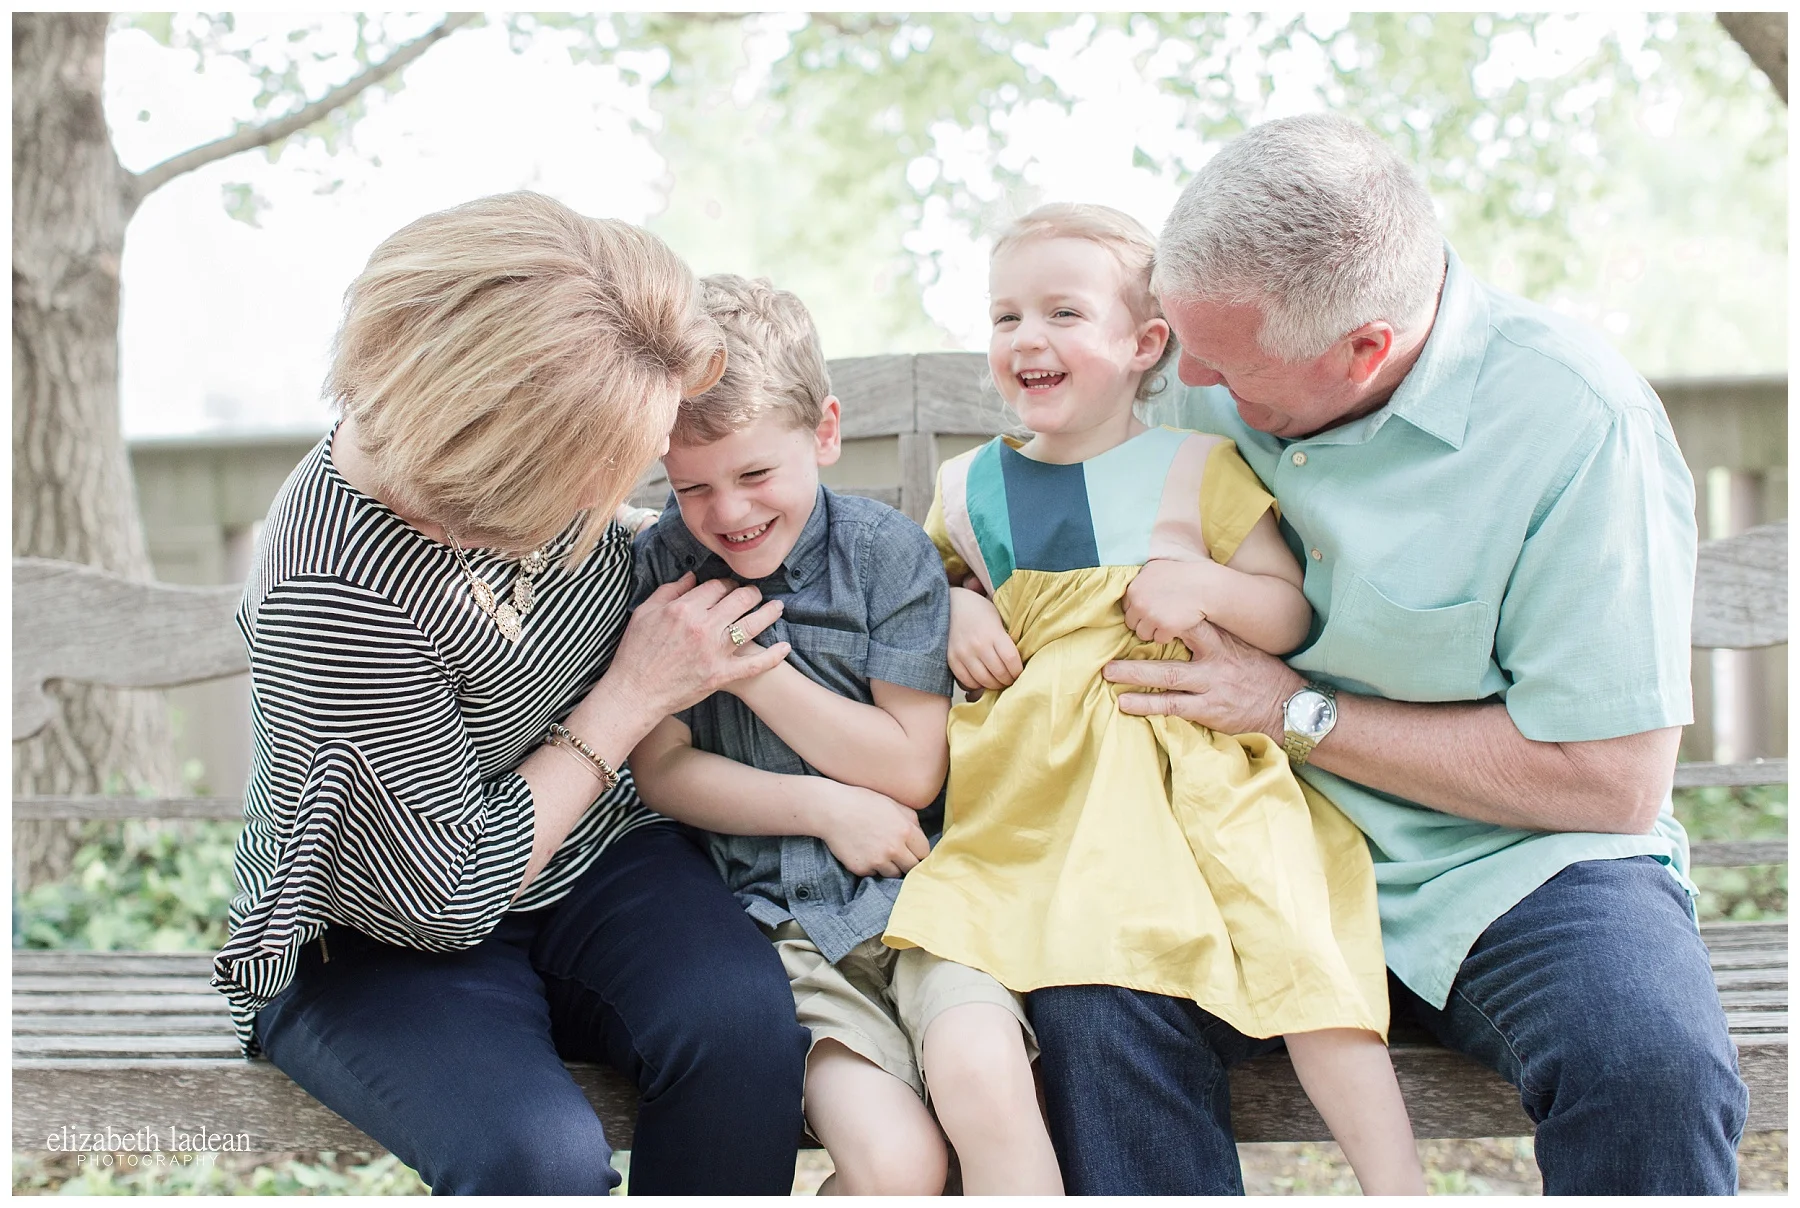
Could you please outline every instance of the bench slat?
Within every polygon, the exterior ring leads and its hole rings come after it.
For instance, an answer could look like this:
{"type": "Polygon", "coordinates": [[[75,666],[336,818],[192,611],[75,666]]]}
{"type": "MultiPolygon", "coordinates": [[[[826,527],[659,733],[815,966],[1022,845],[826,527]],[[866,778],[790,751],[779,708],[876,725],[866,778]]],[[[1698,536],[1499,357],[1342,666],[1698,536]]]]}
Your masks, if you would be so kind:
{"type": "Polygon", "coordinates": [[[1781,1041],[1785,1044],[1788,1021],[1788,1015],[1784,1004],[1781,1009],[1763,1010],[1726,1010],[1726,1016],[1735,1040],[1755,1035],[1780,1034],[1781,1041]]]}
{"type": "Polygon", "coordinates": [[[225,999],[218,992],[208,989],[202,993],[124,994],[94,993],[67,995],[16,993],[13,1000],[14,1011],[45,1013],[60,1011],[82,1014],[128,1013],[149,1014],[218,1014],[225,999]]]}
{"type": "Polygon", "coordinates": [[[1694,867],[1739,867],[1782,864],[1787,863],[1788,846],[1785,840],[1763,840],[1759,841],[1699,841],[1690,843],[1690,860],[1694,867]]]}
{"type": "Polygon", "coordinates": [[[1758,526],[1726,539],[1705,541],[1699,544],[1691,642],[1695,648],[1746,649],[1786,643],[1787,567],[1787,521],[1758,526]]]}
{"type": "MultiPolygon", "coordinates": [[[[47,1138],[75,1120],[97,1125],[121,1121],[249,1133],[252,1149],[370,1152],[379,1149],[367,1137],[317,1103],[267,1062],[212,1058],[149,1060],[19,1058],[14,1063],[13,1147],[43,1150],[47,1138]]],[[[1468,1059],[1441,1049],[1406,1047],[1394,1050],[1394,1060],[1418,1138],[1465,1136],[1473,1129],[1492,1136],[1529,1135],[1531,1128],[1512,1087],[1468,1059]]],[[[1300,1090],[1286,1057],[1278,1054],[1243,1065],[1232,1074],[1233,1115],[1239,1141],[1326,1140],[1324,1127],[1300,1090]]],[[[1751,1088],[1750,1131],[1786,1128],[1787,1045],[1780,1041],[1749,1040],[1740,1044],[1740,1070],[1751,1088]]],[[[598,1066],[570,1065],[572,1075],[594,1105],[614,1145],[627,1148],[635,1116],[635,1092],[622,1076],[598,1066]]]]}
{"type": "Polygon", "coordinates": [[[198,1057],[239,1058],[240,1052],[234,1036],[200,1033],[164,1034],[23,1035],[14,1033],[13,1052],[17,1057],[59,1057],[70,1058],[103,1057],[121,1058],[198,1057]]]}
{"type": "Polygon", "coordinates": [[[1787,948],[1787,921],[1725,922],[1703,923],[1700,928],[1702,939],[1710,949],[1761,947],[1777,948],[1783,951],[1787,948]]]}
{"type": "Polygon", "coordinates": [[[66,1013],[15,1013],[11,1021],[13,1036],[96,1035],[135,1033],[143,1035],[208,1034],[234,1035],[229,1017],[224,1011],[211,1015],[189,1014],[133,1015],[78,1015],[66,1013]]]}
{"type": "Polygon", "coordinates": [[[40,995],[73,995],[93,993],[198,993],[212,990],[205,979],[186,972],[173,972],[159,975],[128,974],[117,976],[89,974],[65,975],[46,974],[14,975],[13,992],[40,995]]]}
{"type": "Polygon", "coordinates": [[[241,798],[207,797],[139,797],[117,796],[101,797],[43,796],[15,796],[13,803],[13,820],[121,820],[129,818],[192,819],[243,821],[243,804],[241,798]]]}
{"type": "Polygon", "coordinates": [[[1787,784],[1788,780],[1788,760],[1783,759],[1761,759],[1740,763],[1682,762],[1675,765],[1674,788],[1688,788],[1714,786],[1739,787],[1787,784]]]}
{"type": "Polygon", "coordinates": [[[56,706],[43,690],[47,680],[60,679],[119,687],[165,687],[219,677],[247,670],[247,655],[231,620],[244,587],[190,587],[136,582],[89,567],[40,558],[15,558],[13,564],[13,740],[28,738],[48,723],[56,706]]]}
{"type": "Polygon", "coordinates": [[[1754,947],[1750,948],[1720,948],[1709,953],[1713,970],[1756,968],[1787,968],[1787,955],[1785,949],[1754,947]]]}

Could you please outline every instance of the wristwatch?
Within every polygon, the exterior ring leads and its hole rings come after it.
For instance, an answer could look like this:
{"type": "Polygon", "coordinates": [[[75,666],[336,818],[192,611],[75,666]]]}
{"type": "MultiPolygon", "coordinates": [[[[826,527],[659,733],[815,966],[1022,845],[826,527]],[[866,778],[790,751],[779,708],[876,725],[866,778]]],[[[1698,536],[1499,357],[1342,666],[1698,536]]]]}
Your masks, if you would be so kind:
{"type": "Polygon", "coordinates": [[[1312,751],[1332,730],[1337,720],[1335,688],[1309,681],[1283,703],[1284,749],[1292,766],[1304,765],[1312,751]]]}

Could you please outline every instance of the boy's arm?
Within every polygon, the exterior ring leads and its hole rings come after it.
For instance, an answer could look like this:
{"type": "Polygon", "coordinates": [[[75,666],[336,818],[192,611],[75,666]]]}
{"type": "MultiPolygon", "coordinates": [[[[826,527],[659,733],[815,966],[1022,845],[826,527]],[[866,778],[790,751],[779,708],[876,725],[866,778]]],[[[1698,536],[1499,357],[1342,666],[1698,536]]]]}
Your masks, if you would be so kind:
{"type": "Polygon", "coordinates": [[[1227,564],[1156,559],[1146,563],[1125,592],[1125,622],[1145,641],[1169,641],[1186,636],[1204,619],[1268,653],[1282,655],[1298,647],[1310,631],[1312,611],[1302,591],[1303,573],[1280,534],[1274,512],[1264,512],[1227,564]]]}
{"type": "Polygon", "coordinates": [[[846,868],[855,875],[901,876],[930,851],[914,811],[878,793],[821,777],[773,773],[692,747],[690,729],[676,718],[666,718],[632,752],[629,763],[641,798],[656,811],[675,820],[723,834],[750,835],[809,835],[823,840],[846,868]]]}
{"type": "Polygon", "coordinates": [[[870,681],[875,703],[870,706],[840,695],[811,679],[791,664],[784,663],[761,675],[736,683],[729,688],[799,756],[825,776],[880,793],[917,810],[934,802],[948,772],[947,732],[948,697],[875,679],[870,681]]]}

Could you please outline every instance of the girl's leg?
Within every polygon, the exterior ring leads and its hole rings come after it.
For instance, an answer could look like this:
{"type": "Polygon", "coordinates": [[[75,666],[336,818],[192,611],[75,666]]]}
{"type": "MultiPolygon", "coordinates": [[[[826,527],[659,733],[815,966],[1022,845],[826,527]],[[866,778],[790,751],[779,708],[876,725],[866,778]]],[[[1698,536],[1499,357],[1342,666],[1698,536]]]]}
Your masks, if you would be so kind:
{"type": "Polygon", "coordinates": [[[557,1047],[564,1057],[609,1063],[635,1081],[642,1099],[632,1149],[631,1183],[634,1194],[789,1194],[802,1124],[800,1109],[808,1036],[796,1021],[794,1000],[778,955],[720,879],[709,859],[672,825],[643,826],[618,840],[548,913],[530,955],[543,980],[557,1047]]]}
{"type": "Polygon", "coordinates": [[[257,1018],[257,1038],[272,1061],[305,1089],[413,1167],[436,1194],[540,1194],[603,1195],[619,1182],[600,1123],[551,1041],[551,1023],[541,983],[526,954],[535,927],[530,916],[509,916],[480,944],[456,953],[429,953],[383,944],[348,928],[336,927],[302,948],[296,978],[257,1018]]]}
{"type": "Polygon", "coordinates": [[[1338,1028],[1286,1035],[1287,1048],[1300,1083],[1349,1160],[1365,1195],[1425,1194],[1423,1177],[1409,1120],[1388,1053],[1378,1034],[1358,1029],[1338,1028]]]}
{"type": "Polygon", "coordinates": [[[1010,1011],[994,1003],[970,1002],[944,1010],[928,1025],[922,1046],[925,1075],[937,1116],[958,1155],[965,1194],[1061,1195],[1065,1189],[1041,1111],[1020,1024],[1010,1011]]]}
{"type": "Polygon", "coordinates": [[[847,1195],[939,1195],[944,1189],[948,1160],[944,1139],[934,1119],[911,1087],[837,1041],[826,1038],[815,1044],[808,1060],[805,1086],[807,1122],[834,1162],[835,1173],[820,1193],[847,1195]]]}

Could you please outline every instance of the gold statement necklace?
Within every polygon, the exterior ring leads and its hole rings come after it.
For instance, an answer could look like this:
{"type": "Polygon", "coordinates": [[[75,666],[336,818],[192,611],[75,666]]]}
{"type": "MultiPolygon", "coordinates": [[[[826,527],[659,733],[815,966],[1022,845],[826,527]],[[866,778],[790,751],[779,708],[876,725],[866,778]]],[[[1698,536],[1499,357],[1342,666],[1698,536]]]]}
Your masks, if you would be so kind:
{"type": "Polygon", "coordinates": [[[473,571],[468,555],[455,535],[445,530],[452,548],[467,579],[474,599],[479,608],[491,618],[509,643],[517,643],[522,635],[522,621],[535,605],[535,580],[547,567],[547,543],[528,553],[520,562],[520,574],[513,582],[510,600],[500,601],[492,586],[473,571]]]}

